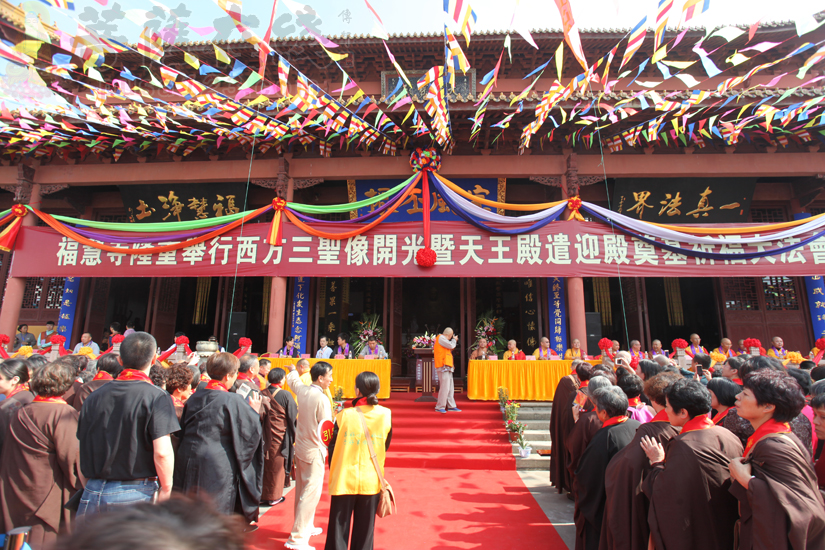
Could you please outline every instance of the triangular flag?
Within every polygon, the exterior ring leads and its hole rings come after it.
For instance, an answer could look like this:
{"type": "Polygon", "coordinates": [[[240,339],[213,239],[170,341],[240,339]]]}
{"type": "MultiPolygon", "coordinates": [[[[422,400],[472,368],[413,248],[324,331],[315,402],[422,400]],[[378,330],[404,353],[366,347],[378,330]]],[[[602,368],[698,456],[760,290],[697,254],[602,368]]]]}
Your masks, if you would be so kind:
{"type": "Polygon", "coordinates": [[[224,63],[228,64],[230,63],[230,59],[224,50],[213,44],[216,60],[220,61],[224,63]]]}
{"type": "Polygon", "coordinates": [[[197,70],[200,68],[200,63],[198,59],[187,52],[184,52],[184,61],[192,67],[197,70]]]}

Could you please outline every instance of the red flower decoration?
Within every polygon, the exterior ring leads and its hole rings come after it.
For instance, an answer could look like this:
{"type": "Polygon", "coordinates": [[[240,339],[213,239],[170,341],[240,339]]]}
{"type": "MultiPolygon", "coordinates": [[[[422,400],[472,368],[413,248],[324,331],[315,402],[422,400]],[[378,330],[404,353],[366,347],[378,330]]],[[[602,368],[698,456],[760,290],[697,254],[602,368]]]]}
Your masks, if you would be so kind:
{"type": "Polygon", "coordinates": [[[639,363],[639,358],[634,356],[631,360],[630,365],[631,367],[635,369],[638,367],[639,363]]]}
{"type": "Polygon", "coordinates": [[[61,335],[54,335],[50,338],[50,342],[53,344],[62,344],[66,341],[66,337],[61,335]]]}
{"type": "MultiPolygon", "coordinates": [[[[125,338],[125,336],[121,334],[116,334],[118,335],[113,336],[111,340],[112,344],[115,344],[122,343],[125,338]]],[[[188,339],[187,342],[188,344],[188,339]]]]}
{"type": "Polygon", "coordinates": [[[818,338],[815,343],[815,347],[819,349],[820,350],[825,350],[825,338],[818,338]]]}
{"type": "Polygon", "coordinates": [[[239,346],[243,348],[245,347],[249,347],[253,344],[250,338],[243,337],[239,339],[239,346]]]}
{"type": "Polygon", "coordinates": [[[672,343],[671,345],[674,350],[679,349],[686,349],[688,346],[688,342],[683,339],[675,339],[672,343]]]}
{"type": "Polygon", "coordinates": [[[23,217],[28,213],[28,209],[23,205],[19,204],[16,204],[12,206],[11,210],[13,215],[19,217],[23,217]]]}
{"type": "Polygon", "coordinates": [[[416,260],[419,266],[424,267],[431,267],[435,264],[436,260],[436,254],[430,247],[426,247],[422,249],[419,249],[416,255],[416,260]]]}
{"type": "Polygon", "coordinates": [[[433,148],[428,148],[424,149],[420,148],[416,148],[412,153],[410,159],[410,165],[414,172],[419,172],[425,170],[436,172],[440,169],[441,161],[441,155],[433,148]]]}
{"type": "Polygon", "coordinates": [[[607,338],[603,338],[598,342],[598,346],[600,350],[606,350],[611,349],[613,345],[612,340],[611,340],[607,338]]]}
{"type": "Polygon", "coordinates": [[[4,334],[0,334],[0,345],[4,345],[9,343],[10,342],[10,338],[9,336],[4,334]]]}
{"type": "Polygon", "coordinates": [[[754,348],[760,348],[762,347],[761,342],[759,339],[753,338],[747,338],[749,339],[745,339],[743,343],[746,349],[754,348]]]}
{"type": "Polygon", "coordinates": [[[567,220],[573,220],[584,221],[583,217],[579,211],[582,205],[582,201],[578,195],[569,199],[567,203],[568,207],[571,212],[567,220]]]}
{"type": "Polygon", "coordinates": [[[176,338],[175,339],[175,344],[178,345],[184,345],[189,343],[189,341],[188,337],[184,336],[180,336],[176,338]]]}
{"type": "Polygon", "coordinates": [[[281,211],[285,209],[287,204],[287,202],[283,199],[279,197],[274,199],[273,198],[272,205],[273,209],[277,211],[281,211]]]}

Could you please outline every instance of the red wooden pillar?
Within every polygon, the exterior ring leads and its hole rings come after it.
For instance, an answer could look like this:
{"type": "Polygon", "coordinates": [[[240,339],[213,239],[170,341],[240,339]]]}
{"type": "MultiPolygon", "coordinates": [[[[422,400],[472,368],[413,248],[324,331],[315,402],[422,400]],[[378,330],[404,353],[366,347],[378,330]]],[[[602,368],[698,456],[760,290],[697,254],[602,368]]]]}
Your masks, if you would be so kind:
{"type": "MultiPolygon", "coordinates": [[[[567,284],[566,301],[569,330],[569,342],[572,348],[572,340],[579,338],[583,355],[587,355],[587,334],[585,308],[584,286],[582,277],[569,277],[565,279],[567,284]]],[[[574,153],[568,153],[568,171],[562,176],[561,189],[564,200],[570,198],[570,194],[578,194],[577,172],[571,169],[571,157],[574,153]]],[[[564,215],[565,219],[570,209],[566,209],[564,215]]]]}
{"type": "MultiPolygon", "coordinates": [[[[267,339],[267,351],[271,353],[276,353],[283,345],[285,324],[287,285],[287,278],[283,277],[273,277],[270,296],[269,313],[269,323],[267,339]]],[[[286,195],[286,201],[290,203],[293,199],[294,189],[294,180],[289,177],[286,195]]]]}
{"type": "MultiPolygon", "coordinates": [[[[20,312],[22,305],[26,284],[26,278],[20,277],[9,277],[6,286],[0,311],[0,334],[8,335],[13,343],[17,327],[20,312]]],[[[40,184],[32,184],[31,191],[31,196],[28,202],[33,208],[40,209],[41,205],[40,184]]],[[[22,225],[26,227],[35,226],[37,217],[34,214],[30,213],[23,218],[22,225]]]]}

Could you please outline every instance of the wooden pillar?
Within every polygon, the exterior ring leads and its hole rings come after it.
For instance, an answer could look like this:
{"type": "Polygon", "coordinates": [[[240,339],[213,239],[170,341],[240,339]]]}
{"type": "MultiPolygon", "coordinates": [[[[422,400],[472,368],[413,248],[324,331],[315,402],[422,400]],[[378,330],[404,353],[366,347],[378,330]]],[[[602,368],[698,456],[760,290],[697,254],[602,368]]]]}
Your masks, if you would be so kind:
{"type": "MultiPolygon", "coordinates": [[[[0,309],[0,334],[4,334],[10,337],[12,344],[15,336],[26,285],[26,277],[9,277],[5,289],[2,305],[0,309]]],[[[23,198],[22,202],[26,202],[34,208],[41,209],[41,196],[40,185],[31,183],[31,194],[27,201],[23,198]]],[[[23,219],[22,224],[25,228],[36,225],[37,216],[29,212],[23,219]]],[[[21,181],[19,185],[29,185],[21,181]]],[[[14,254],[12,252],[12,263],[14,254]]]]}
{"type": "MultiPolygon", "coordinates": [[[[584,286],[582,277],[567,277],[566,281],[567,285],[567,309],[569,324],[569,334],[571,345],[573,339],[580,339],[583,356],[587,354],[587,334],[585,309],[584,286]]],[[[563,200],[579,194],[575,153],[566,150],[567,162],[567,172],[561,176],[561,187],[563,200]]],[[[566,219],[569,208],[563,213],[566,219]]]]}
{"type": "MultiPolygon", "coordinates": [[[[267,350],[271,353],[275,353],[282,347],[284,335],[285,325],[284,321],[286,313],[287,277],[273,277],[270,298],[269,325],[267,341],[267,350]]],[[[289,202],[293,200],[294,190],[294,182],[293,178],[289,178],[285,200],[289,202]]]]}

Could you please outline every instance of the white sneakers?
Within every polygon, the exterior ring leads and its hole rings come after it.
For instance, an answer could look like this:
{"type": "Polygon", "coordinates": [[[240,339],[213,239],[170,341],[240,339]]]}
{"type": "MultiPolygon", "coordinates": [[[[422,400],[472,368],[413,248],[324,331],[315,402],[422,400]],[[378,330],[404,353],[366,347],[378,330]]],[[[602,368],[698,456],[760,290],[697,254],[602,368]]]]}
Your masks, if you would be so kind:
{"type": "MultiPolygon", "coordinates": [[[[285,547],[292,550],[315,550],[315,547],[311,546],[307,544],[301,545],[286,542],[285,547]]],[[[310,536],[317,536],[323,533],[323,529],[319,527],[312,527],[310,534],[310,536]]]]}

